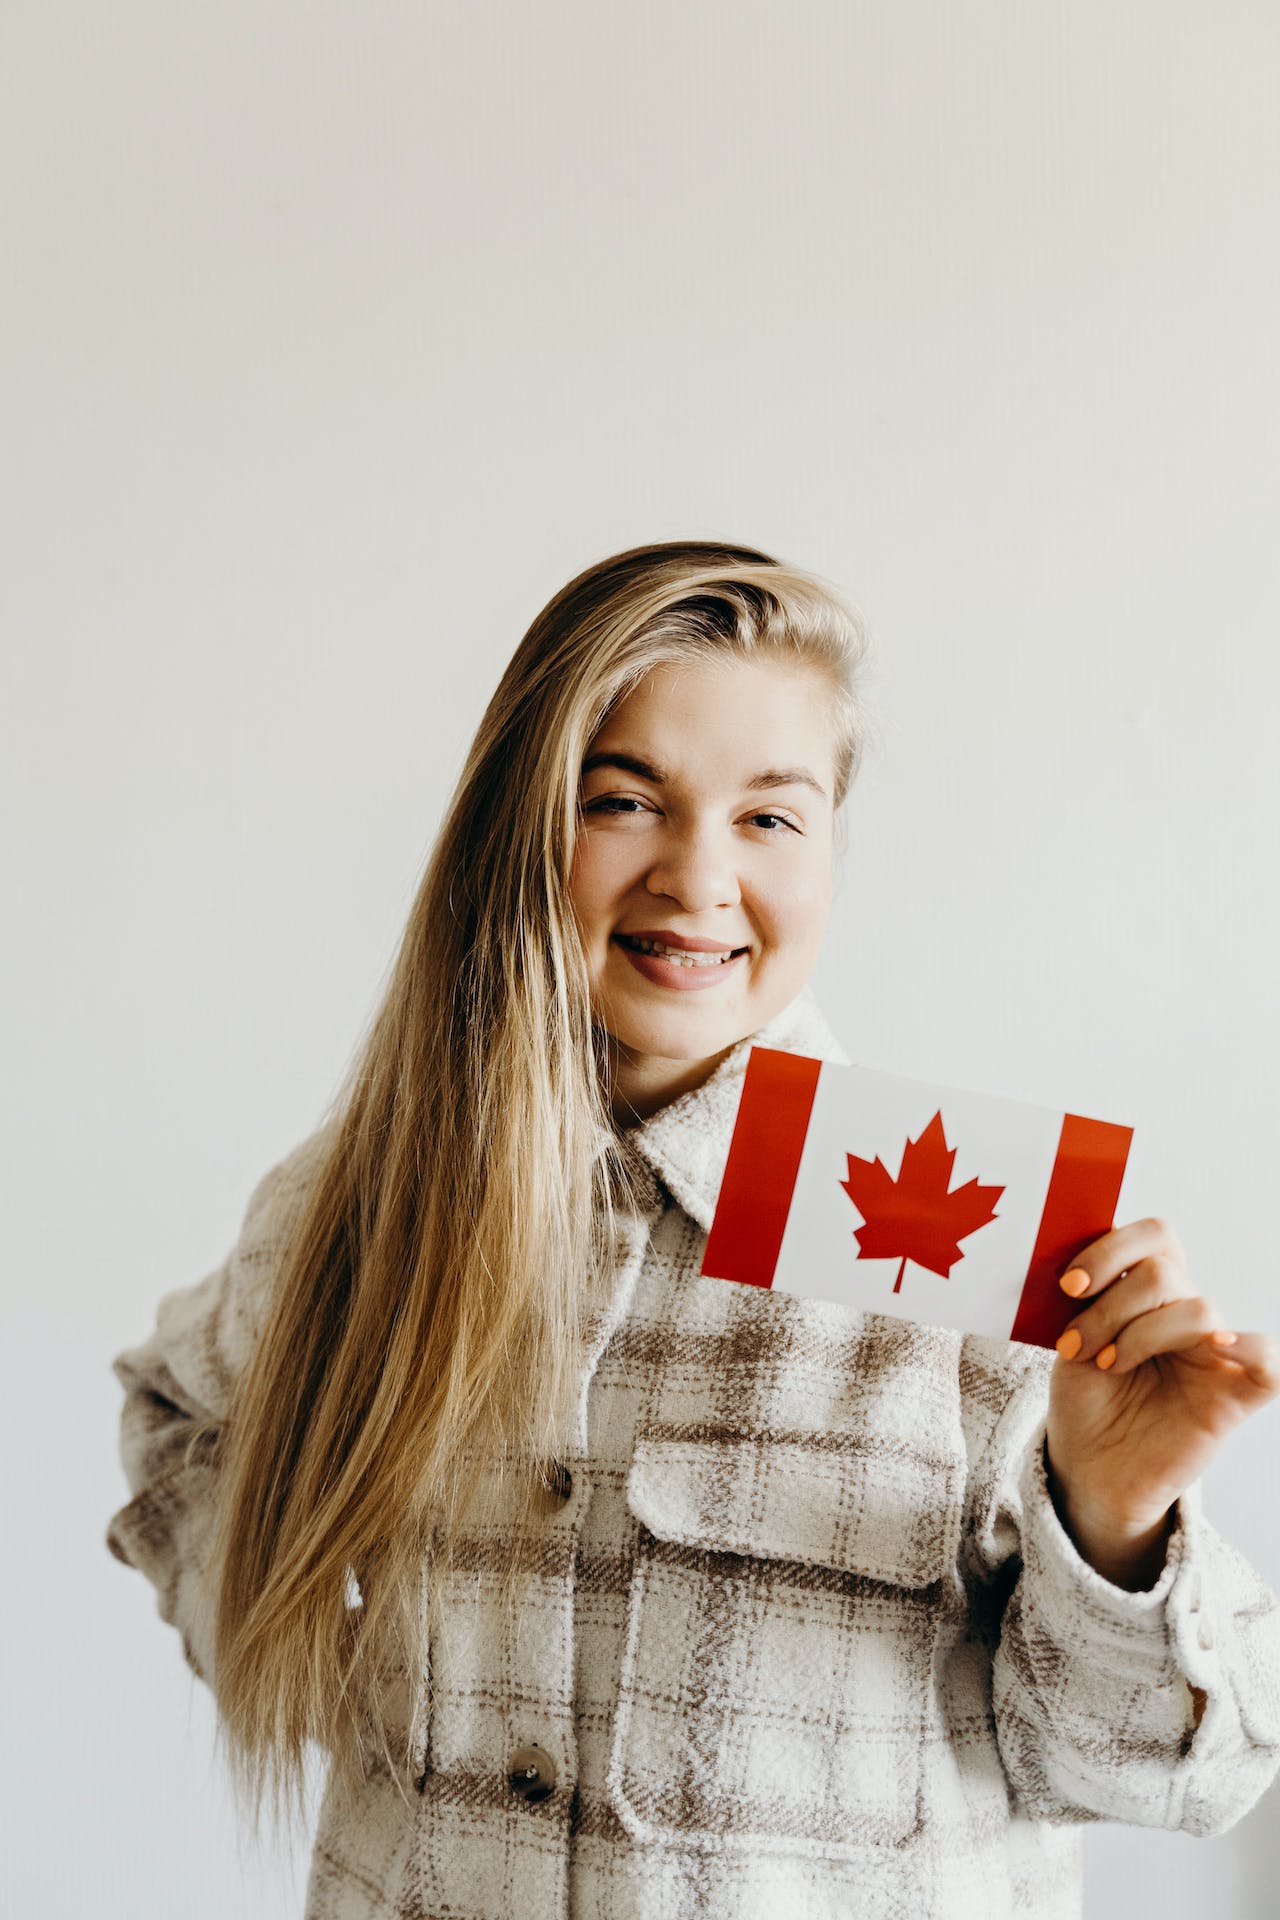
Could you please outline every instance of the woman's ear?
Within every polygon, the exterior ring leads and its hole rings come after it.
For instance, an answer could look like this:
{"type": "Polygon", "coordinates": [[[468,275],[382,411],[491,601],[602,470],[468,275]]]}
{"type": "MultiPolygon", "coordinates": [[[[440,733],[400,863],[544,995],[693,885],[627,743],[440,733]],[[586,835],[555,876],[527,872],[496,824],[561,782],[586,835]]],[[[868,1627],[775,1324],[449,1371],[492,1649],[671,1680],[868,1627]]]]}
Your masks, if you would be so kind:
{"type": "Polygon", "coordinates": [[[837,886],[842,878],[844,858],[847,848],[847,831],[848,819],[846,810],[842,807],[835,811],[832,839],[832,863],[833,879],[837,886]]]}

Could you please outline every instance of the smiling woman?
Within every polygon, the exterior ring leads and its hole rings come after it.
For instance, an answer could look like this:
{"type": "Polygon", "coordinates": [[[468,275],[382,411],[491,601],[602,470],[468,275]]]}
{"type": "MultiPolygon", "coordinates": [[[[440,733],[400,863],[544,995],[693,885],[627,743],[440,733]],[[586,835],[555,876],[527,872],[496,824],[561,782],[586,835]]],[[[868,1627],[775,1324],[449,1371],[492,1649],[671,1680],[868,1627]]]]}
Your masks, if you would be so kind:
{"type": "MultiPolygon", "coordinates": [[[[250,1198],[245,1243],[261,1222],[270,1239],[217,1276],[207,1305],[230,1349],[196,1364],[189,1396],[174,1390],[180,1358],[164,1337],[116,1362],[127,1388],[125,1454],[140,1493],[111,1526],[112,1549],[153,1576],[195,1666],[214,1683],[233,1774],[252,1807],[268,1794],[300,1811],[306,1742],[332,1753],[335,1790],[361,1781],[371,1738],[397,1781],[422,1753],[429,1672],[422,1579],[484,1549],[506,1601],[527,1577],[547,1483],[578,1442],[592,1312],[616,1283],[619,1245],[647,1190],[618,1121],[705,1080],[723,1053],[801,987],[828,898],[831,818],[853,780],[871,730],[855,683],[867,643],[860,616],[828,583],[754,549],[678,541],[617,554],[571,579],[531,623],[486,709],[412,909],[384,1003],[326,1119],[250,1198]],[[623,951],[613,933],[704,937],[723,925],[746,950],[711,987],[688,963],[623,951]],[[182,1503],[158,1505],[149,1484],[182,1444],[182,1503]],[[813,769],[778,792],[754,785],[778,765],[813,769]],[[629,754],[620,787],[591,756],[629,754]]],[[[164,1329],[205,1311],[204,1297],[162,1310],[164,1329]]]]}
{"type": "Polygon", "coordinates": [[[384,1001],[329,1115],[252,1193],[239,1242],[204,1282],[163,1299],[152,1339],[118,1357],[130,1501],[110,1523],[111,1549],[151,1578],[191,1663],[213,1686],[234,1774],[253,1808],[270,1788],[299,1806],[308,1741],[332,1759],[308,1894],[308,1920],[605,1913],[619,1920],[833,1920],[840,1914],[1067,1918],[1079,1913],[1079,1827],[1099,1817],[1217,1832],[1254,1802],[1280,1765],[1280,1609],[1268,1588],[1204,1520],[1191,1484],[1229,1426],[1277,1390],[1275,1343],[1220,1327],[1162,1222],[1137,1222],[1083,1249],[1067,1284],[1084,1305],[1062,1357],[705,1277],[700,1266],[752,1046],[845,1060],[807,985],[830,906],[837,819],[868,739],[861,620],[830,586],[755,550],[694,542],[633,549],[580,573],[534,619],[490,701],[413,907],[384,1001]]]}
{"type": "Polygon", "coordinates": [[[600,1023],[611,1037],[610,1086],[614,1116],[623,1124],[645,1117],[676,1095],[701,1083],[735,1042],[761,1027],[801,991],[816,957],[830,908],[834,846],[835,742],[827,679],[805,663],[766,657],[656,667],[612,710],[583,765],[582,820],[570,889],[600,1023]]]}

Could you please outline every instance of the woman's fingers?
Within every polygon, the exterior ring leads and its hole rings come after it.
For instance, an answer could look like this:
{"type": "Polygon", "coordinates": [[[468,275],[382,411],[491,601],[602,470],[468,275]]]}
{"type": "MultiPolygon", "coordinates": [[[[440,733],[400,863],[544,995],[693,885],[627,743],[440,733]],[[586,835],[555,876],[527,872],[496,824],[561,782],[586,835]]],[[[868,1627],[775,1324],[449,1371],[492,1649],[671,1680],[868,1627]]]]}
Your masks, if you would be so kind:
{"type": "Polygon", "coordinates": [[[1236,1397],[1252,1410],[1274,1397],[1280,1390],[1280,1343],[1272,1336],[1257,1332],[1237,1332],[1230,1344],[1217,1345],[1211,1336],[1208,1344],[1236,1376],[1236,1397]]]}
{"type": "MultiPolygon", "coordinates": [[[[1134,1318],[1180,1299],[1196,1297],[1182,1262],[1169,1254],[1158,1254],[1142,1259],[1122,1277],[1113,1281],[1074,1318],[1057,1343],[1059,1352],[1067,1359],[1089,1360],[1105,1350],[1134,1318]]],[[[1219,1318],[1214,1325],[1225,1324],[1219,1318]]]]}
{"type": "Polygon", "coordinates": [[[1186,1256],[1178,1236],[1168,1221],[1152,1216],[1112,1229],[1084,1248],[1060,1282],[1072,1297],[1087,1299],[1096,1297],[1125,1273],[1150,1257],[1165,1257],[1186,1268],[1186,1256]]]}
{"type": "Polygon", "coordinates": [[[1123,1374],[1159,1354],[1181,1352],[1204,1344],[1208,1360],[1220,1353],[1234,1359],[1235,1346],[1214,1346],[1210,1337],[1216,1332],[1229,1331],[1216,1304],[1202,1296],[1195,1295],[1160,1305],[1129,1320],[1093,1356],[1101,1370],[1123,1374]]]}

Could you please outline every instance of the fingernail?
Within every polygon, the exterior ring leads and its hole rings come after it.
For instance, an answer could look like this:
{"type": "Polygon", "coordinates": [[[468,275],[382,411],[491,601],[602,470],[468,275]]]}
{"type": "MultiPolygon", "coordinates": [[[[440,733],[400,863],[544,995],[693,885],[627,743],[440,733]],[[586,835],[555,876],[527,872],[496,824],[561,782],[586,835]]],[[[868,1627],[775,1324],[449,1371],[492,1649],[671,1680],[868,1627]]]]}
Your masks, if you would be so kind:
{"type": "Polygon", "coordinates": [[[1117,1350],[1115,1344],[1109,1344],[1096,1356],[1096,1364],[1102,1370],[1108,1370],[1114,1363],[1117,1356],[1117,1350]]]}
{"type": "Polygon", "coordinates": [[[1216,1330],[1210,1335],[1212,1342],[1216,1345],[1224,1347],[1233,1345],[1237,1342],[1238,1336],[1234,1331],[1216,1330]]]}
{"type": "Polygon", "coordinates": [[[1082,1297],[1088,1290],[1091,1283],[1089,1274],[1081,1268],[1073,1267],[1060,1279],[1060,1287],[1069,1295],[1076,1298],[1082,1297]]]}
{"type": "Polygon", "coordinates": [[[1069,1328],[1056,1342],[1057,1351],[1064,1359],[1071,1360],[1078,1354],[1082,1345],[1082,1336],[1077,1328],[1069,1328]]]}

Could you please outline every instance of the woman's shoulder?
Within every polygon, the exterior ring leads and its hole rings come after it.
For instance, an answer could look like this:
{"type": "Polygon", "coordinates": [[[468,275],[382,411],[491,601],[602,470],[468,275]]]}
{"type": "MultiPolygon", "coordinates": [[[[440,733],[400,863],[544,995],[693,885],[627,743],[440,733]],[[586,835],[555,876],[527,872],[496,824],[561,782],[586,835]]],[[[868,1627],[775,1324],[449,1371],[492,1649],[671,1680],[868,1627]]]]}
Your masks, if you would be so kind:
{"type": "Polygon", "coordinates": [[[1044,1391],[1056,1357],[1054,1351],[1026,1343],[998,1337],[966,1333],[961,1337],[959,1355],[962,1391],[991,1401],[993,1405],[1004,1405],[1011,1393],[1021,1390],[1044,1391]]]}
{"type": "Polygon", "coordinates": [[[1050,1378],[1056,1356],[1052,1351],[1000,1338],[966,1334],[961,1339],[958,1358],[961,1413],[971,1458],[987,1452],[998,1434],[1006,1447],[1014,1453],[1026,1444],[1046,1418],[1050,1378]]]}
{"type": "Polygon", "coordinates": [[[267,1168],[252,1186],[237,1235],[221,1263],[197,1283],[168,1292],[158,1301],[154,1333],[142,1347],[119,1354],[114,1366],[126,1385],[160,1361],[185,1388],[189,1396],[211,1413],[224,1409],[236,1378],[253,1353],[269,1312],[276,1283],[292,1235],[335,1137],[335,1121],[327,1119],[267,1168]]]}
{"type": "Polygon", "coordinates": [[[237,1245],[240,1252],[261,1254],[286,1237],[304,1207],[337,1136],[337,1117],[331,1115],[264,1171],[250,1191],[237,1245]]]}

